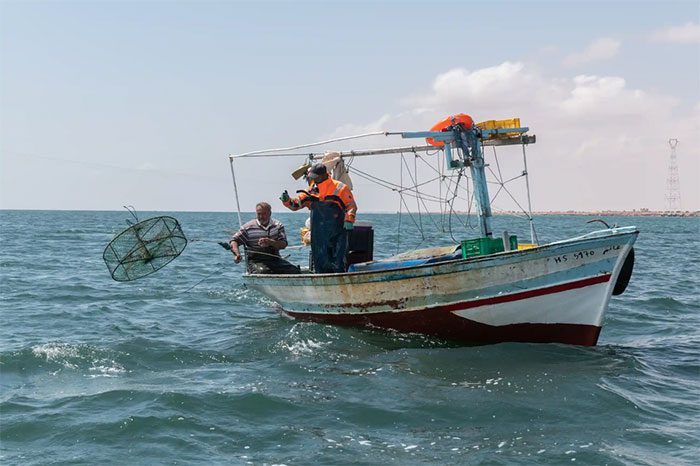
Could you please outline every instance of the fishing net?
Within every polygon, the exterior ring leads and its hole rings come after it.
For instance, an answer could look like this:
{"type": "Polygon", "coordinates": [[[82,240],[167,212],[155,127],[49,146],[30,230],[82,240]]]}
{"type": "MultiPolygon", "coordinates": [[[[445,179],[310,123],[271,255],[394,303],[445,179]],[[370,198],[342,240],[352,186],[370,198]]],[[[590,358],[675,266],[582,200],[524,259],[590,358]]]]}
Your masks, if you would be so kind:
{"type": "Polygon", "coordinates": [[[135,224],[118,234],[106,247],[103,254],[103,258],[113,279],[117,281],[131,281],[148,275],[162,268],[181,254],[188,242],[179,223],[175,218],[167,216],[161,216],[148,219],[135,224]]]}

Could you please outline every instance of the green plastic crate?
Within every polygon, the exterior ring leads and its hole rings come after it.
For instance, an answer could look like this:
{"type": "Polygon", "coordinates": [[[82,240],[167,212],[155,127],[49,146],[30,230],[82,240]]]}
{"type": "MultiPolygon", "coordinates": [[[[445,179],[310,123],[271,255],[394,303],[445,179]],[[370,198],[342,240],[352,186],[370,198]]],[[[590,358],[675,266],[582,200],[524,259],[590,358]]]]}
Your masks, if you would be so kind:
{"type": "MultiPolygon", "coordinates": [[[[502,238],[481,237],[473,239],[461,241],[462,257],[466,258],[475,256],[486,255],[504,251],[504,247],[502,238]]],[[[518,247],[517,236],[513,235],[509,237],[511,250],[517,250],[518,247]]]]}

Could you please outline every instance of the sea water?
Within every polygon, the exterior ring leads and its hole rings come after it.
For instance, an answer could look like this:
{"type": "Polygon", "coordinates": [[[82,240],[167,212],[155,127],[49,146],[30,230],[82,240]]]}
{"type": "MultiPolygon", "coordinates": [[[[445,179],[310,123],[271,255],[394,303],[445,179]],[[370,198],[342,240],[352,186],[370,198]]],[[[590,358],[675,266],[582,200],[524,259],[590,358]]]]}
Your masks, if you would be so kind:
{"type": "MultiPolygon", "coordinates": [[[[607,217],[608,222],[639,227],[635,270],[626,293],[612,299],[597,347],[515,343],[466,347],[424,336],[296,322],[278,314],[273,303],[242,285],[243,266],[234,264],[231,254],[210,241],[191,242],[181,256],[154,275],[126,284],[111,280],[101,253],[112,237],[127,225],[128,212],[0,211],[0,462],[4,465],[49,464],[277,464],[293,465],[466,464],[560,464],[621,465],[698,464],[700,453],[700,293],[699,222],[698,218],[607,217]]],[[[450,243],[479,236],[474,218],[367,214],[359,218],[375,225],[375,257],[384,257],[405,249],[450,243]]],[[[237,226],[234,215],[222,213],[173,213],[191,239],[226,240],[237,226]]],[[[575,236],[603,227],[582,216],[545,216],[535,219],[540,243],[575,236]]],[[[518,235],[521,242],[530,242],[528,224],[510,217],[495,217],[496,230],[518,235]]],[[[291,244],[298,244],[305,214],[274,214],[286,224],[291,244]]],[[[289,260],[304,265],[308,260],[308,250],[294,249],[289,260]]],[[[156,214],[140,213],[142,219],[156,214]]]]}

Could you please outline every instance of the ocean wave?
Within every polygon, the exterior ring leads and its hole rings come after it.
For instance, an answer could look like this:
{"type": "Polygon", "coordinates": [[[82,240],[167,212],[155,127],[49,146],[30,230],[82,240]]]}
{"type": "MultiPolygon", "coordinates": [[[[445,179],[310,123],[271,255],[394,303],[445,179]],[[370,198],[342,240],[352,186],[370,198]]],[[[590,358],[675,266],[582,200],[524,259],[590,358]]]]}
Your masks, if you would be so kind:
{"type": "Polygon", "coordinates": [[[273,351],[282,351],[287,353],[294,357],[309,356],[322,353],[327,354],[324,348],[328,348],[332,344],[335,339],[330,333],[319,331],[315,328],[309,329],[315,324],[301,323],[295,323],[288,331],[285,337],[273,346],[273,351]]]}
{"type": "Polygon", "coordinates": [[[124,365],[118,361],[120,355],[112,351],[108,351],[86,344],[73,344],[61,342],[51,342],[32,346],[27,349],[0,354],[0,362],[3,372],[27,374],[44,371],[55,373],[66,370],[79,372],[90,377],[116,377],[128,372],[124,365]]]}

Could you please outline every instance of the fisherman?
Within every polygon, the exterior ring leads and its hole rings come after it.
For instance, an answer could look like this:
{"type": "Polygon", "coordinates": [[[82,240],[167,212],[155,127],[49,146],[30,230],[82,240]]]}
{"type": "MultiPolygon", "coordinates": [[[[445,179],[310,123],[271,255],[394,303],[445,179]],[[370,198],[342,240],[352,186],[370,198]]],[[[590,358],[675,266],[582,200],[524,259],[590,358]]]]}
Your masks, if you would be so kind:
{"type": "Polygon", "coordinates": [[[310,210],[312,238],[311,242],[313,270],[318,273],[335,273],[347,271],[347,264],[348,234],[353,228],[356,215],[357,207],[351,191],[344,183],[332,179],[328,174],[326,166],[321,163],[316,163],[307,170],[307,177],[311,183],[308,191],[301,191],[298,198],[291,198],[286,190],[281,194],[280,199],[286,207],[293,211],[306,207],[310,210]]]}
{"type": "Polygon", "coordinates": [[[262,274],[292,274],[301,272],[299,268],[280,257],[279,251],[288,246],[284,225],[278,220],[271,218],[271,206],[266,202],[261,202],[256,205],[256,218],[244,224],[228,243],[233,254],[235,262],[239,263],[242,258],[239,246],[246,247],[248,272],[262,274]]]}

